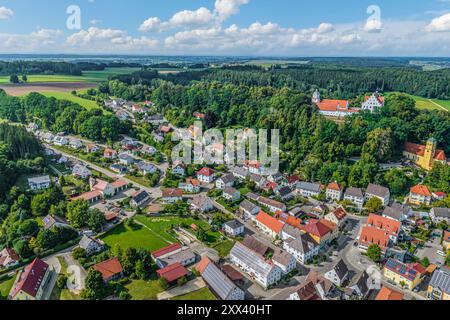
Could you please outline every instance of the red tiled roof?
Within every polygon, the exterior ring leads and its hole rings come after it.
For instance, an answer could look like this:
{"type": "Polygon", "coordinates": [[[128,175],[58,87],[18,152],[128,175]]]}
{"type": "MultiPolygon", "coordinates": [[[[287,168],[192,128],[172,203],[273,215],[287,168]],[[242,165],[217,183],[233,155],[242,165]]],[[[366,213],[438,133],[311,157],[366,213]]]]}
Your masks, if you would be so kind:
{"type": "Polygon", "coordinates": [[[387,218],[374,214],[370,214],[368,220],[367,225],[386,231],[389,235],[397,235],[399,232],[401,227],[401,223],[399,221],[387,218]]]}
{"type": "Polygon", "coordinates": [[[342,189],[340,185],[336,182],[334,182],[330,183],[327,187],[327,189],[335,190],[337,191],[341,191],[342,189]]]}
{"type": "Polygon", "coordinates": [[[168,188],[170,189],[164,189],[162,190],[162,194],[164,198],[169,197],[182,197],[183,195],[183,190],[176,188],[178,189],[172,189],[168,188]]]}
{"type": "Polygon", "coordinates": [[[152,252],[152,255],[154,258],[158,258],[162,256],[166,255],[170,253],[178,250],[182,248],[180,244],[179,243],[175,243],[168,246],[159,250],[152,252]]]}
{"type": "Polygon", "coordinates": [[[206,256],[204,256],[198,264],[197,263],[196,269],[201,275],[212,261],[206,256]]]}
{"type": "Polygon", "coordinates": [[[293,176],[290,176],[287,178],[288,184],[292,184],[297,182],[301,179],[296,175],[291,175],[293,176]]]}
{"type": "Polygon", "coordinates": [[[213,175],[214,173],[215,172],[211,169],[206,167],[204,168],[203,168],[197,172],[197,175],[209,176],[208,177],[213,175]]]}
{"type": "Polygon", "coordinates": [[[341,207],[337,208],[337,209],[333,211],[334,216],[339,220],[341,221],[341,220],[345,219],[345,218],[347,215],[346,211],[341,207]]]}
{"type": "Polygon", "coordinates": [[[348,108],[348,101],[346,100],[337,100],[325,99],[318,103],[316,103],[317,107],[322,111],[332,111],[351,112],[358,112],[358,110],[348,108]]]}
{"type": "Polygon", "coordinates": [[[275,214],[275,218],[287,224],[297,228],[300,228],[302,224],[302,220],[300,219],[285,213],[281,212],[282,211],[277,211],[275,214]]]}
{"type": "Polygon", "coordinates": [[[188,273],[187,269],[178,262],[162,269],[158,270],[157,272],[160,277],[165,278],[168,282],[172,282],[177,280],[183,277],[188,275],[188,273]]]}
{"type": "Polygon", "coordinates": [[[413,187],[410,190],[411,193],[416,194],[423,195],[421,196],[431,197],[432,195],[428,188],[429,187],[427,187],[423,185],[417,185],[413,187]]]}
{"type": "Polygon", "coordinates": [[[186,181],[187,184],[192,184],[194,186],[200,186],[200,181],[196,179],[191,178],[187,178],[186,181]]]}
{"type": "Polygon", "coordinates": [[[104,191],[107,187],[108,186],[108,182],[107,182],[103,180],[97,180],[95,185],[93,187],[94,190],[104,191]]]}
{"type": "Polygon", "coordinates": [[[12,297],[16,296],[20,291],[22,291],[33,297],[35,297],[41,285],[45,275],[49,267],[48,264],[38,258],[36,258],[32,263],[27,266],[21,274],[15,287],[12,292],[12,297]]]}
{"type": "Polygon", "coordinates": [[[314,219],[311,219],[307,225],[303,226],[303,228],[302,229],[308,233],[318,237],[321,238],[332,231],[329,227],[322,222],[324,221],[311,221],[314,219]]]}
{"type": "Polygon", "coordinates": [[[278,234],[282,231],[284,224],[273,217],[262,211],[260,211],[260,213],[256,216],[256,220],[274,232],[278,234]]]}
{"type": "MultiPolygon", "coordinates": [[[[376,96],[377,99],[380,104],[384,104],[385,98],[381,96],[376,96]]],[[[365,101],[366,103],[368,99],[369,100],[370,97],[371,99],[371,96],[365,96],[365,101]]]]}
{"type": "Polygon", "coordinates": [[[244,279],[244,276],[238,271],[230,265],[223,265],[222,267],[222,271],[227,275],[230,280],[235,281],[239,281],[244,279]]]}
{"type": "Polygon", "coordinates": [[[434,192],[434,196],[435,195],[438,197],[446,197],[446,193],[442,192],[434,192]]]}
{"type": "MultiPolygon", "coordinates": [[[[4,258],[9,258],[11,260],[15,261],[19,261],[20,259],[20,258],[17,254],[15,250],[11,248],[6,248],[3,250],[6,254],[7,255],[1,257],[4,258]]],[[[0,251],[0,255],[2,252],[3,251],[0,251]]],[[[0,261],[0,265],[2,264],[0,261]]]]}
{"type": "Polygon", "coordinates": [[[338,227],[337,226],[334,222],[327,220],[321,220],[320,222],[330,229],[331,230],[333,231],[334,230],[338,227]]]}
{"type": "Polygon", "coordinates": [[[102,276],[105,281],[109,279],[114,276],[123,272],[123,269],[118,258],[116,257],[115,257],[97,264],[91,267],[94,269],[98,271],[102,274],[102,276]]]}
{"type": "Polygon", "coordinates": [[[400,292],[392,290],[384,286],[383,286],[376,297],[375,300],[384,300],[382,301],[391,300],[403,300],[404,294],[400,292]]]}
{"type": "Polygon", "coordinates": [[[364,245],[368,247],[372,244],[375,244],[379,246],[383,251],[388,247],[389,241],[389,236],[387,232],[370,226],[365,226],[362,230],[359,241],[359,243],[364,245]]]}
{"type": "Polygon", "coordinates": [[[124,180],[118,180],[114,182],[111,185],[115,188],[120,188],[124,187],[128,185],[128,182],[124,180]]]}
{"type": "MultiPolygon", "coordinates": [[[[409,142],[406,142],[404,146],[405,151],[409,153],[415,154],[415,155],[423,157],[425,153],[426,147],[425,145],[421,145],[409,142]]],[[[446,157],[444,150],[439,149],[435,151],[434,159],[440,161],[445,161],[446,157]]]]}
{"type": "Polygon", "coordinates": [[[101,196],[101,192],[97,190],[94,190],[80,195],[80,196],[72,198],[72,201],[81,200],[89,201],[96,198],[101,196]]]}
{"type": "Polygon", "coordinates": [[[445,231],[444,234],[444,238],[443,236],[444,241],[449,242],[450,242],[450,233],[449,231],[445,231]]]}

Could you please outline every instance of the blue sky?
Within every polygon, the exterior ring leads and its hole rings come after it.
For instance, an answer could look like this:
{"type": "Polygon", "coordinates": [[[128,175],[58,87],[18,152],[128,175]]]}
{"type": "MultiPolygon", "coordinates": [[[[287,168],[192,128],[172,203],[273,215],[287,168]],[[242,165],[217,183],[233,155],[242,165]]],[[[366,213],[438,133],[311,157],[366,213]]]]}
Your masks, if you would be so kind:
{"type": "Polygon", "coordinates": [[[450,39],[450,0],[310,0],[85,0],[0,0],[0,53],[104,53],[169,54],[207,54],[274,55],[304,56],[309,55],[394,56],[409,55],[448,56],[450,39]],[[81,29],[69,30],[66,25],[68,17],[66,10],[71,4],[80,7],[81,29]],[[379,14],[367,14],[367,7],[375,4],[379,9],[379,14]]]}

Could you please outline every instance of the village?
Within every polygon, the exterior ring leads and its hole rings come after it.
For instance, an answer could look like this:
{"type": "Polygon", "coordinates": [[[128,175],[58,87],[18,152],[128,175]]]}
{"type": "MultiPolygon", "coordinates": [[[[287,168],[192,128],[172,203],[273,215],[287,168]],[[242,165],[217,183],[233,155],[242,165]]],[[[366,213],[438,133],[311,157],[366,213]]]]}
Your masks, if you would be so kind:
{"type": "MultiPolygon", "coordinates": [[[[366,189],[351,187],[345,188],[336,182],[325,185],[281,172],[267,175],[265,167],[256,161],[246,161],[242,166],[210,165],[195,165],[171,161],[159,148],[177,129],[160,115],[150,112],[154,104],[150,101],[140,104],[112,98],[104,104],[119,118],[137,123],[148,122],[158,128],[152,133],[155,143],[150,145],[127,136],[117,143],[108,145],[61,133],[56,135],[42,130],[33,122],[26,127],[44,144],[46,156],[52,161],[53,173],[27,178],[28,188],[38,193],[56,185],[74,203],[87,204],[90,210],[98,210],[104,214],[104,222],[100,229],[77,228],[79,242],[47,257],[36,258],[25,266],[13,248],[5,248],[0,254],[0,270],[14,279],[7,297],[12,300],[52,300],[58,290],[73,298],[78,298],[86,285],[85,281],[91,269],[99,271],[105,283],[122,283],[126,289],[124,295],[110,294],[108,298],[147,299],[299,300],[450,300],[450,269],[446,266],[450,247],[450,232],[445,230],[450,221],[450,209],[433,206],[435,202],[443,200],[447,195],[424,184],[414,185],[404,199],[393,198],[388,187],[371,183],[366,189]],[[155,265],[146,280],[137,279],[138,270],[127,276],[119,254],[130,248],[147,251],[155,265]],[[59,283],[62,274],[69,279],[70,286],[59,283]]],[[[437,148],[436,140],[431,138],[422,145],[405,143],[403,161],[394,165],[405,170],[412,168],[429,171],[437,162],[449,165],[445,153],[437,148]]],[[[358,111],[348,108],[348,101],[322,100],[318,91],[312,99],[323,115],[343,117],[358,111]]],[[[50,214],[41,220],[45,228],[74,228],[66,219],[50,214]]],[[[384,106],[384,100],[377,92],[364,100],[362,109],[371,111],[384,106]]],[[[195,113],[196,120],[203,121],[205,114],[195,113]]],[[[197,128],[191,127],[189,131],[194,137],[197,128]]],[[[217,152],[224,152],[219,146],[213,146],[217,152]]]]}

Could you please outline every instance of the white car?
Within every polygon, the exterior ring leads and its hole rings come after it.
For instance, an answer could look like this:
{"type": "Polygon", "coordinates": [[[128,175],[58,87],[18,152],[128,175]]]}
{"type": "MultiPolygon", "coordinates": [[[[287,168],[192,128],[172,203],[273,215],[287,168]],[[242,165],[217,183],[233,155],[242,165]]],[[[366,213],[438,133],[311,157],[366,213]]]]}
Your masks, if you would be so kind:
{"type": "Polygon", "coordinates": [[[443,257],[447,257],[446,256],[445,252],[444,252],[440,250],[439,251],[438,249],[437,254],[443,257]]]}

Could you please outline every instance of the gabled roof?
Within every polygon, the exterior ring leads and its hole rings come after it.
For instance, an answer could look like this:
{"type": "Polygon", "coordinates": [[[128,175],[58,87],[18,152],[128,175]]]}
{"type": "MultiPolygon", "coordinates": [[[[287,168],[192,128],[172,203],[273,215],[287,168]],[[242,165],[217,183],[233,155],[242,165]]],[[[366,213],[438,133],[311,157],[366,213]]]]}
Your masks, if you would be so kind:
{"type": "Polygon", "coordinates": [[[420,275],[418,271],[407,265],[397,260],[390,258],[386,263],[384,267],[389,270],[399,275],[404,278],[409,280],[412,281],[418,277],[420,275]]]}
{"type": "Polygon", "coordinates": [[[386,231],[388,235],[398,235],[399,232],[401,227],[401,223],[398,221],[380,216],[375,214],[370,214],[368,220],[367,225],[370,226],[386,231]]]}
{"type": "Polygon", "coordinates": [[[360,243],[365,245],[368,246],[372,244],[376,244],[383,250],[384,250],[388,247],[390,238],[387,232],[370,226],[366,226],[362,229],[359,241],[360,243]]]}
{"type": "Polygon", "coordinates": [[[384,198],[385,197],[390,193],[389,189],[383,186],[374,184],[372,184],[372,183],[368,185],[366,192],[368,194],[384,198]]]}
{"type": "Polygon", "coordinates": [[[41,285],[45,275],[49,267],[49,265],[37,257],[32,263],[25,267],[24,271],[20,275],[12,292],[11,296],[14,297],[21,291],[22,291],[33,297],[35,297],[41,285]]]}
{"type": "Polygon", "coordinates": [[[203,168],[197,172],[197,175],[200,175],[209,177],[213,175],[214,175],[214,170],[213,170],[209,168],[205,167],[203,168]]]}
{"type": "Polygon", "coordinates": [[[384,301],[391,300],[403,300],[404,294],[400,292],[390,289],[384,286],[383,286],[376,297],[375,300],[380,300],[384,301]]]}
{"type": "Polygon", "coordinates": [[[284,224],[273,217],[262,211],[260,211],[260,213],[256,216],[256,220],[274,232],[278,234],[282,231],[284,224]]]}
{"type": "Polygon", "coordinates": [[[321,238],[333,231],[330,228],[321,221],[315,221],[311,222],[311,219],[310,222],[302,228],[302,229],[308,233],[318,237],[321,238]]]}
{"type": "Polygon", "coordinates": [[[175,188],[177,189],[167,188],[169,189],[164,189],[162,190],[162,194],[163,198],[174,197],[182,197],[183,195],[183,191],[181,189],[175,188]]]}
{"type": "Polygon", "coordinates": [[[242,243],[248,248],[254,251],[263,256],[266,254],[269,249],[269,247],[255,238],[255,237],[247,235],[244,239],[242,243]]]}
{"type": "Polygon", "coordinates": [[[183,277],[188,275],[188,273],[187,269],[178,262],[159,270],[157,270],[158,275],[163,278],[165,278],[168,282],[172,282],[177,280],[183,277]]]}
{"type": "Polygon", "coordinates": [[[342,187],[336,182],[330,182],[332,183],[328,184],[327,189],[338,191],[342,191],[342,187]]]}
{"type": "Polygon", "coordinates": [[[239,242],[236,243],[229,254],[237,258],[248,266],[262,277],[268,277],[269,275],[275,267],[272,262],[264,260],[264,257],[255,252],[239,242]]]}
{"type": "Polygon", "coordinates": [[[333,269],[337,275],[341,280],[345,278],[347,275],[349,271],[349,270],[343,259],[340,259],[338,263],[335,265],[333,269]]]}
{"type": "Polygon", "coordinates": [[[240,205],[240,207],[244,210],[249,211],[247,212],[252,212],[253,210],[258,209],[259,211],[259,207],[254,204],[251,202],[247,200],[244,200],[240,205]]]}
{"type": "Polygon", "coordinates": [[[432,195],[427,186],[423,185],[416,185],[410,189],[410,192],[414,194],[418,194],[427,197],[432,197],[432,195]]]}
{"type": "Polygon", "coordinates": [[[311,251],[320,245],[308,234],[303,234],[294,240],[288,240],[287,243],[289,247],[301,253],[305,254],[311,251]]]}
{"type": "Polygon", "coordinates": [[[361,188],[356,188],[350,187],[352,188],[348,188],[345,193],[345,196],[350,196],[360,198],[364,198],[364,196],[363,192],[361,188]]]}
{"type": "Polygon", "coordinates": [[[123,272],[123,270],[118,258],[116,257],[107,260],[99,263],[91,267],[94,269],[100,272],[101,273],[104,280],[107,280],[112,277],[123,272]]]}
{"type": "Polygon", "coordinates": [[[158,250],[151,253],[154,258],[156,259],[160,257],[164,256],[173,252],[181,249],[182,247],[179,243],[175,243],[163,248],[158,250]]]}
{"type": "Polygon", "coordinates": [[[450,270],[448,269],[439,269],[441,270],[437,270],[434,272],[429,285],[434,288],[437,288],[443,292],[447,293],[445,294],[450,294],[450,270]]]}
{"type": "Polygon", "coordinates": [[[338,208],[331,213],[340,221],[344,220],[346,218],[347,214],[347,212],[341,207],[338,208]]]}
{"type": "MultiPolygon", "coordinates": [[[[425,145],[421,145],[409,142],[406,142],[404,146],[405,151],[412,154],[422,157],[425,155],[426,146],[425,145]]],[[[446,160],[446,156],[444,150],[439,149],[435,151],[434,159],[440,161],[444,161],[446,160]]]]}
{"type": "Polygon", "coordinates": [[[287,266],[290,264],[293,258],[293,256],[289,253],[280,249],[276,249],[272,258],[273,261],[276,262],[281,265],[286,267],[287,266]]]}

